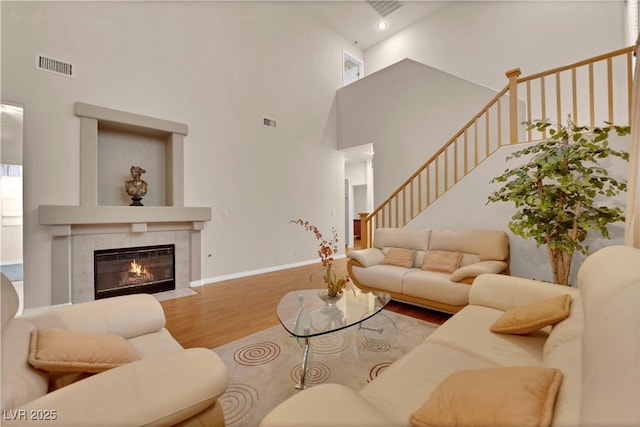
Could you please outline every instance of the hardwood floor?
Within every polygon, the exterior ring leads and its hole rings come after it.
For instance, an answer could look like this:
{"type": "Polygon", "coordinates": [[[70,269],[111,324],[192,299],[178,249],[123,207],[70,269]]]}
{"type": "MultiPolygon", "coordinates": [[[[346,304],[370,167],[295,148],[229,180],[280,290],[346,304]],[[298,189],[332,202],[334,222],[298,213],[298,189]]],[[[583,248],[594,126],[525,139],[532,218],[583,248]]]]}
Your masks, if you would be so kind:
{"type": "MultiPolygon", "coordinates": [[[[317,287],[310,284],[310,276],[320,270],[320,263],[317,264],[206,285],[195,289],[197,295],[172,299],[161,302],[167,318],[167,328],[184,348],[195,347],[214,348],[275,325],[279,324],[276,312],[276,307],[282,296],[288,292],[302,288],[317,287]]],[[[439,324],[448,319],[451,315],[393,301],[385,309],[439,324]]],[[[334,262],[337,274],[346,275],[346,259],[339,259],[334,262]]]]}

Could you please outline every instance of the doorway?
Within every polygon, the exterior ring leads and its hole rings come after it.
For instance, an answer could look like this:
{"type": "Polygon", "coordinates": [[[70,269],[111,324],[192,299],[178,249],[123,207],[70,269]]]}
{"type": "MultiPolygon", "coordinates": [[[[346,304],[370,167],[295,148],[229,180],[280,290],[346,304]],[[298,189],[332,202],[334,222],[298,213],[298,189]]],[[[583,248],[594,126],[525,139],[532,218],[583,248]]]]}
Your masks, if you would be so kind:
{"type": "Polygon", "coordinates": [[[0,176],[0,271],[8,277],[16,288],[20,301],[19,314],[22,310],[24,296],[23,287],[23,151],[22,147],[23,133],[23,106],[3,101],[1,105],[0,176]]]}
{"type": "Polygon", "coordinates": [[[347,52],[343,52],[343,87],[358,80],[364,76],[363,62],[347,52]]]}
{"type": "Polygon", "coordinates": [[[363,145],[342,150],[345,155],[345,196],[346,200],[345,213],[346,236],[345,240],[348,248],[355,248],[357,241],[359,213],[371,213],[374,207],[373,192],[373,143],[363,145]]]}

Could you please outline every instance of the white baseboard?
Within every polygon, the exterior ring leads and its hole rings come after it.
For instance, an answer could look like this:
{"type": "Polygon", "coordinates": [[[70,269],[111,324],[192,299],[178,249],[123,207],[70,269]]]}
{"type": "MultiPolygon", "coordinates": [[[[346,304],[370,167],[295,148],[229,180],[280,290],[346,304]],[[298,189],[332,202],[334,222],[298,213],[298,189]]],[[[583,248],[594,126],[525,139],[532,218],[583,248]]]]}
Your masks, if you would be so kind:
{"type": "MultiPolygon", "coordinates": [[[[190,287],[199,287],[207,284],[211,284],[219,282],[241,278],[278,271],[314,264],[319,262],[318,258],[312,260],[304,261],[290,264],[275,266],[259,269],[225,275],[212,277],[190,282],[190,287]]],[[[333,258],[336,259],[341,259],[347,257],[344,255],[338,255],[333,258]]]]}

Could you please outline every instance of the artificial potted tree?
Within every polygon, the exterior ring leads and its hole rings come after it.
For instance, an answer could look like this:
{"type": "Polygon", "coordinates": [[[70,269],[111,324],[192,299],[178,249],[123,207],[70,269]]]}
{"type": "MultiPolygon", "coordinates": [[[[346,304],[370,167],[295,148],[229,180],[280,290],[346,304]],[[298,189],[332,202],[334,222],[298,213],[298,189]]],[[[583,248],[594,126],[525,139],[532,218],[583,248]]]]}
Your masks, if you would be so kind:
{"type": "Polygon", "coordinates": [[[504,184],[490,195],[487,202],[513,202],[517,210],[508,225],[513,233],[522,237],[534,239],[538,246],[546,245],[555,283],[568,285],[573,255],[576,250],[587,255],[589,247],[583,243],[589,231],[597,231],[609,239],[608,224],[624,220],[622,208],[604,205],[600,196],[610,198],[626,190],[626,182],[609,176],[608,171],[599,164],[604,158],[615,156],[628,161],[629,153],[611,148],[608,141],[609,135],[614,132],[621,137],[630,133],[630,126],[615,126],[607,123],[606,127],[592,129],[574,124],[569,117],[566,127],[545,119],[524,122],[528,130],[534,129],[540,132],[548,132],[550,137],[544,141],[516,152],[507,157],[507,161],[513,158],[527,157],[528,161],[523,165],[509,169],[491,181],[504,184]]]}

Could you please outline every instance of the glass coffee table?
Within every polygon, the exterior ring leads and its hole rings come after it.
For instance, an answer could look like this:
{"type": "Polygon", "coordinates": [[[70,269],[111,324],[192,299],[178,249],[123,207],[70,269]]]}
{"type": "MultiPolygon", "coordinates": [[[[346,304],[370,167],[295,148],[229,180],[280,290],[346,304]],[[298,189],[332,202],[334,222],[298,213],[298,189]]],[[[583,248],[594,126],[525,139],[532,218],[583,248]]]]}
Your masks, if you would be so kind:
{"type": "Polygon", "coordinates": [[[321,298],[322,289],[310,289],[288,292],[280,301],[277,308],[277,315],[284,328],[292,335],[300,340],[303,347],[301,373],[296,389],[304,389],[309,353],[311,347],[310,338],[341,330],[359,324],[380,312],[389,303],[390,295],[382,292],[365,292],[353,286],[343,290],[342,296],[338,300],[330,301],[321,298]]]}

